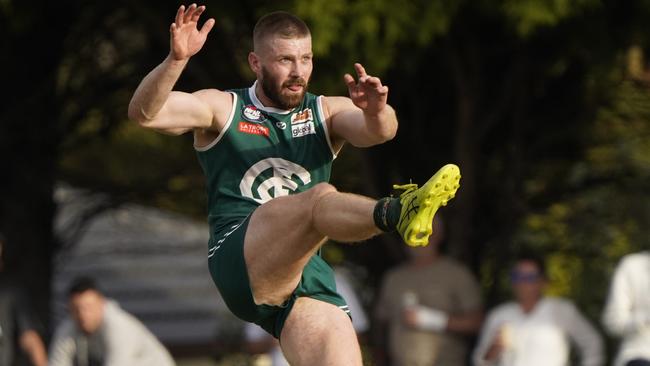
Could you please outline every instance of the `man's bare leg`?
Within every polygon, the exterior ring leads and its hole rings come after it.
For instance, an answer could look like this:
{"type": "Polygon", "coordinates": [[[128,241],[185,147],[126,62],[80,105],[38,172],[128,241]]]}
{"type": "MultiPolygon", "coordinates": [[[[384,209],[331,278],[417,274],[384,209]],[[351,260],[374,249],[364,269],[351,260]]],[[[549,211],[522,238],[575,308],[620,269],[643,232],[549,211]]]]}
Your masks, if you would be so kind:
{"type": "MultiPolygon", "coordinates": [[[[381,232],[377,224],[386,230],[397,229],[409,245],[421,245],[431,233],[431,222],[436,210],[454,196],[460,177],[459,169],[452,163],[443,167],[419,189],[414,185],[402,186],[406,189],[395,206],[396,200],[384,199],[378,202],[362,196],[337,192],[332,185],[321,183],[303,193],[276,198],[259,207],[253,214],[247,229],[244,245],[244,255],[255,302],[259,304],[280,304],[286,300],[298,284],[304,267],[326,237],[347,242],[363,240],[381,232]],[[395,209],[399,210],[399,217],[395,216],[395,209]]],[[[361,365],[360,352],[351,324],[344,312],[333,305],[307,298],[300,298],[290,313],[281,335],[286,351],[298,365],[324,364],[361,365]],[[300,329],[304,327],[313,331],[315,341],[306,343],[305,336],[300,329]],[[335,326],[320,326],[319,316],[335,326]],[[328,359],[316,360],[311,358],[319,354],[327,354],[328,359]],[[298,354],[312,345],[318,345],[305,355],[298,354]],[[351,346],[353,350],[348,354],[344,349],[351,346]]]]}
{"type": "Polygon", "coordinates": [[[247,229],[244,246],[244,253],[251,286],[256,303],[261,304],[280,304],[286,300],[298,284],[304,267],[326,237],[347,242],[363,240],[380,233],[373,220],[373,211],[377,201],[358,195],[337,192],[333,186],[322,182],[305,192],[293,195],[275,198],[259,207],[254,211],[247,229]]]}
{"type": "Polygon", "coordinates": [[[297,299],[288,318],[285,323],[281,337],[281,346],[284,354],[291,365],[304,366],[334,365],[339,366],[357,366],[362,364],[361,354],[356,335],[349,317],[344,312],[334,305],[310,298],[302,297],[297,299]]]}

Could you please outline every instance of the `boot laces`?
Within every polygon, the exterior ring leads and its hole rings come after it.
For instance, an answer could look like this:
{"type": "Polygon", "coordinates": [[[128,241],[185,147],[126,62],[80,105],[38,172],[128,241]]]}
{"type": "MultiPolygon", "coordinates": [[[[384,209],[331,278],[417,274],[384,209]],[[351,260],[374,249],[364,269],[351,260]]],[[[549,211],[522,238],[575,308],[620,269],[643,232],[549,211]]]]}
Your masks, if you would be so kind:
{"type": "Polygon", "coordinates": [[[404,191],[400,194],[400,198],[401,198],[418,189],[418,185],[413,183],[408,183],[410,184],[399,185],[395,184],[394,186],[393,184],[393,188],[397,190],[402,190],[404,191]]]}

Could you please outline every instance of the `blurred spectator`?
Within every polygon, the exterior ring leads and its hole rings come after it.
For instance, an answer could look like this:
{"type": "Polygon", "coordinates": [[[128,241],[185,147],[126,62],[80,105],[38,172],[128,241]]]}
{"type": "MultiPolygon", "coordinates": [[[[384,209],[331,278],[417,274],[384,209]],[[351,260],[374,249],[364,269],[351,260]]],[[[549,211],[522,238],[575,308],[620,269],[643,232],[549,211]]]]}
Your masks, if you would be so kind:
{"type": "Polygon", "coordinates": [[[598,366],[603,364],[603,349],[601,337],[575,306],[568,300],[543,296],[543,291],[546,284],[546,275],[544,261],[539,257],[528,254],[519,257],[511,273],[511,281],[516,301],[503,304],[494,309],[489,313],[474,354],[475,365],[527,366],[564,366],[569,364],[570,340],[574,342],[580,353],[580,364],[586,366],[598,366]]]}
{"type": "Polygon", "coordinates": [[[467,268],[454,260],[439,254],[439,247],[444,237],[443,224],[436,215],[433,234],[429,237],[429,245],[425,247],[407,247],[409,259],[407,263],[389,271],[386,275],[381,288],[375,314],[380,337],[384,335],[383,329],[388,326],[388,355],[378,354],[378,363],[405,366],[457,366],[465,364],[468,354],[467,339],[463,336],[478,333],[482,319],[482,303],[479,284],[467,268]],[[389,356],[390,360],[381,359],[389,356]]]}
{"type": "Polygon", "coordinates": [[[75,279],[68,292],[71,318],[66,319],[57,327],[50,349],[50,366],[163,366],[174,365],[174,361],[161,343],[146,328],[140,321],[120,308],[117,303],[105,298],[92,279],[86,278],[75,279]]]}
{"type": "MultiPolygon", "coordinates": [[[[22,351],[28,358],[32,365],[41,366],[47,366],[47,356],[44,344],[36,329],[35,323],[30,315],[24,296],[20,290],[14,287],[6,277],[0,275],[0,360],[0,366],[9,366],[13,365],[18,352],[22,351]]],[[[4,237],[0,234],[0,274],[3,270],[2,254],[5,243],[4,237]]]]}
{"type": "MultiPolygon", "coordinates": [[[[273,337],[256,324],[245,322],[244,331],[245,350],[249,353],[259,355],[268,358],[270,362],[263,364],[270,364],[272,366],[288,366],[289,364],[284,357],[277,339],[273,337]]],[[[337,288],[337,292],[346,300],[352,317],[353,326],[358,336],[362,337],[369,327],[367,316],[354,290],[349,281],[344,269],[339,268],[335,268],[335,280],[337,288]]]]}
{"type": "Polygon", "coordinates": [[[613,276],[608,299],[603,314],[603,322],[608,331],[612,334],[623,338],[619,352],[614,365],[619,366],[650,366],[650,252],[646,251],[625,256],[620,262],[613,276]]]}

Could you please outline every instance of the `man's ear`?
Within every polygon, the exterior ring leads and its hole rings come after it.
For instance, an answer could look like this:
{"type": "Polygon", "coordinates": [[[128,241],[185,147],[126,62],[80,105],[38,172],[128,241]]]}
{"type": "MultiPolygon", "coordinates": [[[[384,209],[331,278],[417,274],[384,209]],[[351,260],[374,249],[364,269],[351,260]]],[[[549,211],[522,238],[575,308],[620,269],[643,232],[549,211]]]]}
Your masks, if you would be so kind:
{"type": "Polygon", "coordinates": [[[248,59],[249,65],[252,71],[257,74],[257,73],[261,71],[261,65],[259,57],[254,51],[250,51],[248,55],[248,59]]]}

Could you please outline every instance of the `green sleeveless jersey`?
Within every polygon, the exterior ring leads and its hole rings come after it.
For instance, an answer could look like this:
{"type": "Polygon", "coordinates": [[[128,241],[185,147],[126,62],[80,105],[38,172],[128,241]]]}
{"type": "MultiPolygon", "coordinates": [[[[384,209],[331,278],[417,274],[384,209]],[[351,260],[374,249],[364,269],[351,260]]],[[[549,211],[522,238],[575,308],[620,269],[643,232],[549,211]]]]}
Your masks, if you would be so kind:
{"type": "Polygon", "coordinates": [[[304,191],[321,182],[329,181],[332,161],[335,157],[330,140],[322,108],[322,98],[307,92],[300,106],[288,111],[263,106],[255,94],[255,84],[250,88],[233,90],[233,107],[227,122],[218,137],[206,147],[195,147],[200,164],[207,178],[208,218],[212,236],[234,220],[245,217],[258,206],[274,198],[304,191]]]}

